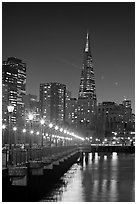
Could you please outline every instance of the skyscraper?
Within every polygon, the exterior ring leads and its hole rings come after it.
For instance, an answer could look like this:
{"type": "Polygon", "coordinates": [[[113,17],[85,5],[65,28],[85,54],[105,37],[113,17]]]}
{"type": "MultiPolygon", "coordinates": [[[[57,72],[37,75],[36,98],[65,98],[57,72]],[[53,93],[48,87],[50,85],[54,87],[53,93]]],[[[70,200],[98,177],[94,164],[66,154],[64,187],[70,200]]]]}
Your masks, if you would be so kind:
{"type": "Polygon", "coordinates": [[[2,94],[2,113],[3,123],[7,123],[8,122],[8,118],[7,107],[9,104],[9,103],[13,105],[14,107],[14,111],[11,118],[12,123],[16,124],[18,121],[18,125],[21,122],[24,115],[24,110],[23,95],[27,94],[26,93],[26,63],[23,63],[22,60],[18,59],[14,57],[11,57],[6,60],[8,61],[3,61],[2,70],[2,89],[3,87],[2,94]]]}
{"type": "Polygon", "coordinates": [[[95,120],[96,112],[97,100],[96,95],[95,82],[93,66],[93,61],[90,48],[90,44],[89,33],[87,33],[85,45],[84,50],[84,56],[82,69],[81,74],[80,84],[78,98],[78,125],[84,132],[86,136],[91,133],[87,131],[90,130],[90,131],[95,129],[95,120]]]}
{"type": "Polygon", "coordinates": [[[40,86],[40,110],[41,116],[51,122],[64,123],[65,119],[65,107],[66,89],[66,85],[58,83],[41,83],[40,86]]]}
{"type": "Polygon", "coordinates": [[[93,62],[91,53],[90,48],[90,44],[89,35],[87,32],[86,41],[84,52],[84,57],[82,69],[81,76],[79,92],[78,98],[81,99],[79,98],[85,99],[83,98],[92,99],[96,105],[96,98],[95,81],[93,67],[93,62]]]}

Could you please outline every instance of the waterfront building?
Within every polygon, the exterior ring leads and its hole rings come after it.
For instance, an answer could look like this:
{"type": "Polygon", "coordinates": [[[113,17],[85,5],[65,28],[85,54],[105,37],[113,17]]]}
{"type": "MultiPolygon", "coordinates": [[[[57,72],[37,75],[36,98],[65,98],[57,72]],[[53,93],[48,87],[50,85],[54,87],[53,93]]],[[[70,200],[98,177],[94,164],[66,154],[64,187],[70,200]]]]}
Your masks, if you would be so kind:
{"type": "Polygon", "coordinates": [[[22,60],[18,59],[14,57],[11,57],[6,60],[8,61],[3,61],[2,68],[2,119],[4,124],[8,124],[8,116],[7,107],[10,103],[11,104],[14,106],[14,110],[12,116],[11,115],[11,120],[12,124],[21,125],[23,122],[22,118],[24,117],[24,106],[23,97],[26,93],[26,63],[23,63],[22,60]]]}
{"type": "Polygon", "coordinates": [[[93,134],[93,133],[91,132],[95,130],[96,118],[96,112],[97,102],[96,93],[95,80],[93,66],[93,61],[90,48],[90,43],[89,34],[87,33],[85,46],[84,51],[84,57],[82,69],[81,74],[80,84],[78,96],[78,109],[77,122],[78,126],[86,137],[87,136],[93,134]]]}
{"type": "Polygon", "coordinates": [[[60,123],[62,123],[61,124],[65,122],[65,118],[66,96],[66,85],[58,83],[41,83],[40,86],[40,111],[41,117],[42,117],[51,122],[60,123]]]}
{"type": "Polygon", "coordinates": [[[134,121],[131,106],[131,101],[124,100],[122,104],[118,104],[114,102],[106,101],[108,102],[103,102],[98,104],[97,125],[97,132],[99,136],[103,135],[106,137],[110,137],[112,136],[112,132],[116,132],[118,134],[122,134],[122,135],[128,132],[134,131],[134,121]]]}

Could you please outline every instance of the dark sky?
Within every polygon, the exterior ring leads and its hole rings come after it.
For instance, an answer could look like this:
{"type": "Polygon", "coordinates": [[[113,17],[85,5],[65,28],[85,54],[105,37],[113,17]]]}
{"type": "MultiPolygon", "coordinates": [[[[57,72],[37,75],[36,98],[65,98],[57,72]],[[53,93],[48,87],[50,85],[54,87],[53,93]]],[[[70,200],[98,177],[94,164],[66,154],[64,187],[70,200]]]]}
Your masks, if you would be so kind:
{"type": "Polygon", "coordinates": [[[118,103],[121,103],[125,97],[132,100],[132,107],[134,113],[135,105],[134,101],[135,89],[135,33],[135,19],[134,3],[126,3],[112,2],[108,3],[92,2],[87,3],[77,2],[62,3],[58,2],[46,3],[48,2],[38,3],[33,2],[29,3],[25,2],[21,3],[16,3],[4,2],[2,5],[2,32],[3,60],[7,60],[7,57],[14,56],[23,60],[23,62],[27,63],[27,93],[35,94],[39,97],[39,85],[43,82],[58,82],[66,84],[68,89],[72,92],[72,97],[77,97],[78,93],[83,57],[83,52],[87,29],[89,30],[90,36],[91,50],[93,58],[96,86],[96,90],[98,102],[107,101],[114,101],[118,103]]]}

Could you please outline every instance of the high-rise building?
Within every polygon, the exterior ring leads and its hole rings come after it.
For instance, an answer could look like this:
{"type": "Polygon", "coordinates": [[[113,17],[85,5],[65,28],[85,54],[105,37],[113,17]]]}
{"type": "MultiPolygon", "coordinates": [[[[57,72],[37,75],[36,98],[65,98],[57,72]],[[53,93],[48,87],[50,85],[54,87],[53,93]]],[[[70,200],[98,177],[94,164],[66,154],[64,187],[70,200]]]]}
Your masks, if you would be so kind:
{"type": "Polygon", "coordinates": [[[67,110],[66,121],[69,125],[70,126],[75,129],[77,128],[77,99],[75,98],[70,98],[68,108],[67,106],[67,110]]]}
{"type": "Polygon", "coordinates": [[[65,111],[65,122],[69,124],[70,124],[70,109],[71,105],[70,102],[71,96],[71,92],[67,90],[66,91],[66,98],[65,96],[66,100],[65,106],[66,104],[65,111]]]}
{"type": "Polygon", "coordinates": [[[64,123],[65,119],[65,108],[66,90],[66,85],[58,83],[41,83],[40,86],[40,109],[41,117],[45,118],[46,119],[51,122],[60,123],[64,123]]]}
{"type": "Polygon", "coordinates": [[[11,57],[6,60],[8,61],[3,61],[2,70],[2,89],[3,87],[2,94],[2,113],[3,123],[7,123],[8,121],[8,116],[7,107],[10,103],[11,104],[14,106],[14,111],[11,117],[11,120],[13,124],[18,124],[19,126],[22,122],[22,118],[24,115],[24,108],[23,95],[25,95],[26,91],[26,63],[23,63],[22,60],[18,59],[14,57],[11,57]]]}
{"type": "Polygon", "coordinates": [[[96,92],[95,86],[95,82],[93,66],[93,61],[90,48],[90,43],[89,34],[87,33],[85,46],[84,53],[84,57],[82,69],[81,74],[80,85],[78,97],[78,126],[85,132],[85,136],[91,134],[86,131],[90,130],[94,130],[95,128],[96,107],[97,103],[96,92]]]}

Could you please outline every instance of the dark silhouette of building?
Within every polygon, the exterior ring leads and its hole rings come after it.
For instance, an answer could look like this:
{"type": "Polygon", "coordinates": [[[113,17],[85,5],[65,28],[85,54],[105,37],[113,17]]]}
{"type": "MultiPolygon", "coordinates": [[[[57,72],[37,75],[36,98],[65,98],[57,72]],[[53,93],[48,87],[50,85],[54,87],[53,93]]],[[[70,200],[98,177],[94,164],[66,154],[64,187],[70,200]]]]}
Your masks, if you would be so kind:
{"type": "Polygon", "coordinates": [[[108,102],[103,102],[98,104],[97,125],[97,133],[98,137],[103,137],[103,136],[107,137],[111,137],[113,134],[113,132],[115,132],[119,135],[123,135],[132,131],[134,131],[134,118],[132,112],[131,105],[131,101],[129,100],[124,100],[122,104],[118,104],[114,102],[106,101],[108,102]]]}
{"type": "Polygon", "coordinates": [[[65,112],[66,90],[66,85],[58,83],[41,83],[40,86],[40,109],[41,117],[42,117],[51,122],[60,123],[60,124],[64,123],[65,119],[65,112]]]}

